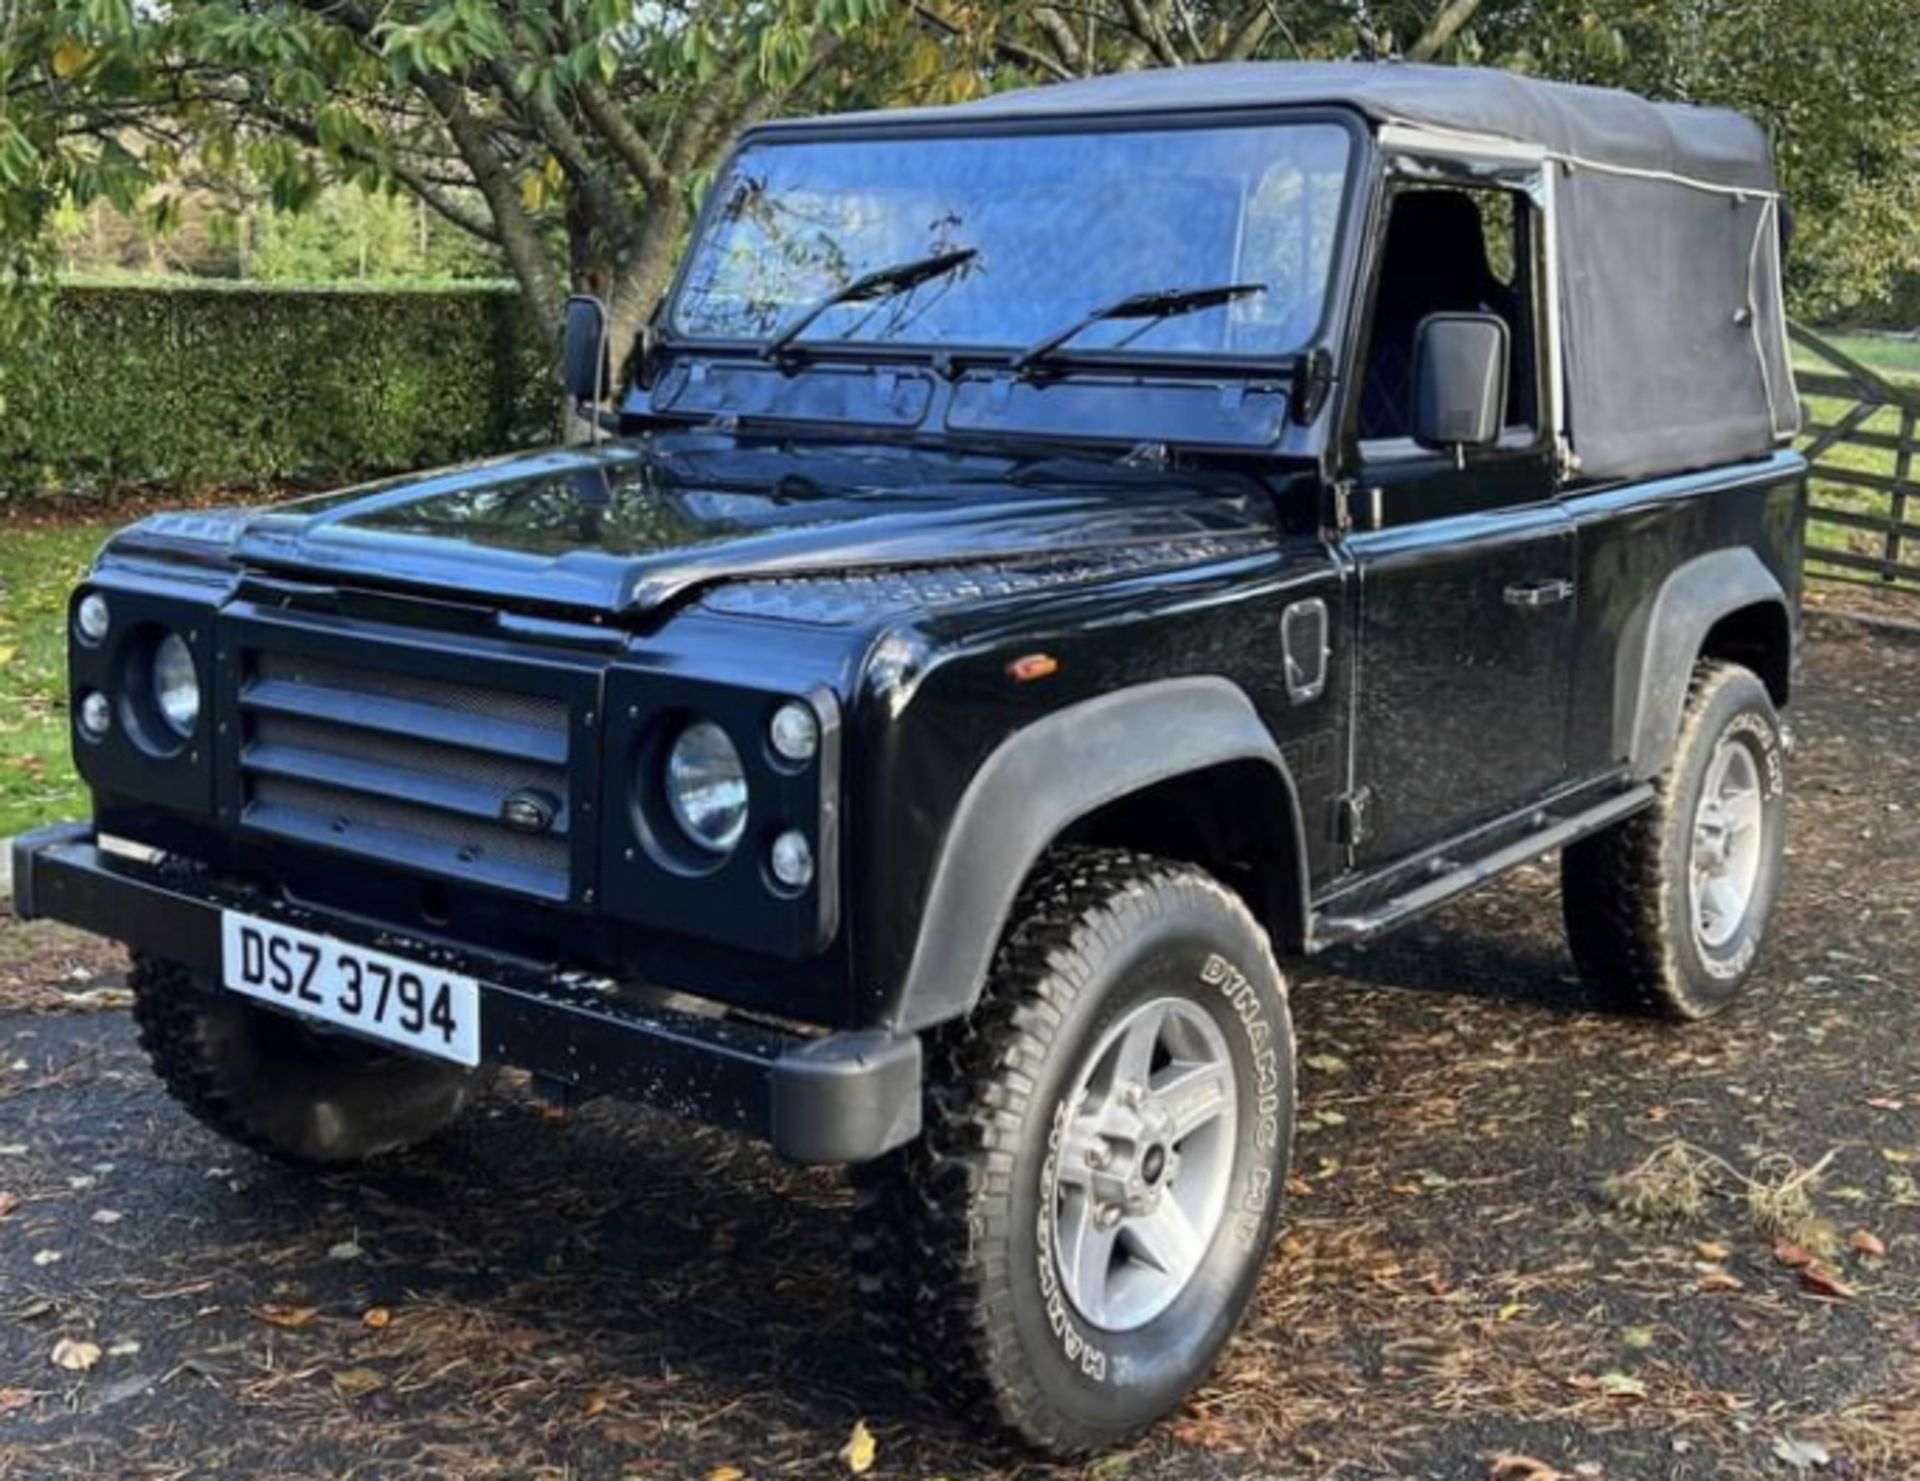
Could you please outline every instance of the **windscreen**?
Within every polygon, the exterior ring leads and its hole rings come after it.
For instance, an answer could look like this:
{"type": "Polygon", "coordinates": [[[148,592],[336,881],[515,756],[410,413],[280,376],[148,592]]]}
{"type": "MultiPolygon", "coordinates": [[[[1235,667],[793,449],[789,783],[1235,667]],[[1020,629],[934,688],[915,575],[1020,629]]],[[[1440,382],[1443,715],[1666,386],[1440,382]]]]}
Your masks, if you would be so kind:
{"type": "Polygon", "coordinates": [[[1349,171],[1351,135],[1337,123],[1284,124],[757,143],[738,154],[723,177],[671,312],[672,329],[694,339],[765,340],[817,302],[866,274],[945,252],[973,251],[957,268],[894,295],[835,307],[807,329],[806,340],[903,346],[1021,348],[1106,304],[1143,292],[1234,284],[1259,285],[1228,303],[1154,322],[1132,319],[1094,325],[1072,342],[1077,351],[1132,347],[1157,354],[1282,356],[1307,344],[1323,317],[1349,171]]]}

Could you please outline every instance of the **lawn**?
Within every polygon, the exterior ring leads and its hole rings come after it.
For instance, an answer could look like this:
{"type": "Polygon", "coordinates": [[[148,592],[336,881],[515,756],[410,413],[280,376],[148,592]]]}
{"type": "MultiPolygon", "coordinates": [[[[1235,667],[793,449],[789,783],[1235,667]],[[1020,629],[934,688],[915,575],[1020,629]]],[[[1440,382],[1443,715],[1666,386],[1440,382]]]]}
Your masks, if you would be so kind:
{"type": "MultiPolygon", "coordinates": [[[[1843,352],[1866,366],[1892,378],[1920,381],[1920,333],[1911,335],[1859,332],[1849,333],[1843,332],[1825,333],[1821,334],[1843,352]]],[[[1796,357],[1801,365],[1812,369],[1812,360],[1804,350],[1797,350],[1796,357]]]]}
{"type": "Polygon", "coordinates": [[[84,812],[83,790],[72,769],[66,724],[65,620],[67,593],[118,520],[47,526],[0,524],[0,839],[33,826],[84,812]]]}

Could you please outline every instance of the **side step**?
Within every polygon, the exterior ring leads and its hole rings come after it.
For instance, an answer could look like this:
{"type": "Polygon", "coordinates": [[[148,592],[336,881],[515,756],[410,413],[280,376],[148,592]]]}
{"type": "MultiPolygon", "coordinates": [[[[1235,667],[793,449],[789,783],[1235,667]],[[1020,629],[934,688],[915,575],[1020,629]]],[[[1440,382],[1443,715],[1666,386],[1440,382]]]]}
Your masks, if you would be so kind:
{"type": "Polygon", "coordinates": [[[1381,934],[1437,907],[1502,874],[1608,826],[1646,807],[1654,799],[1653,785],[1642,783],[1473,861],[1434,876],[1412,888],[1363,911],[1349,914],[1315,914],[1310,925],[1308,949],[1312,951],[1381,934]]]}

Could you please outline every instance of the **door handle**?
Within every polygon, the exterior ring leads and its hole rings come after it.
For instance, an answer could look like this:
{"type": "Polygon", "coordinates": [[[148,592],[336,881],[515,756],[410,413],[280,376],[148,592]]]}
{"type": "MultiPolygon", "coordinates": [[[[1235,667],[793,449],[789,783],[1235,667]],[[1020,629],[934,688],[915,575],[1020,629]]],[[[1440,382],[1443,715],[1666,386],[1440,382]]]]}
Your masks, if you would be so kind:
{"type": "Polygon", "coordinates": [[[1534,610],[1562,603],[1572,598],[1576,587],[1571,580],[1557,578],[1516,583],[1505,588],[1504,599],[1508,605],[1526,610],[1534,610]]]}

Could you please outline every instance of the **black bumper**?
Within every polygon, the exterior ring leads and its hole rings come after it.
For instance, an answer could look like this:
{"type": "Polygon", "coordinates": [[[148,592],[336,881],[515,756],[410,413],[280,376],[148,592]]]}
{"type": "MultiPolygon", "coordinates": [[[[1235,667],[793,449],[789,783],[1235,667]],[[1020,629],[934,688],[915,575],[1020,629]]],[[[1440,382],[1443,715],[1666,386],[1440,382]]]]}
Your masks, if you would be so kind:
{"type": "Polygon", "coordinates": [[[127,943],[219,979],[222,912],[234,910],[397,954],[423,954],[482,982],[481,1034],[487,1060],[523,1068],[584,1096],[611,1095],[754,1134],[796,1162],[845,1163],[869,1160],[916,1137],[920,1128],[921,1052],[918,1037],[875,1031],[812,1037],[635,1003],[629,995],[575,981],[560,970],[273,899],[267,895],[101,849],[88,825],[74,823],[22,836],[13,844],[14,912],[24,919],[53,919],[127,943]]]}

